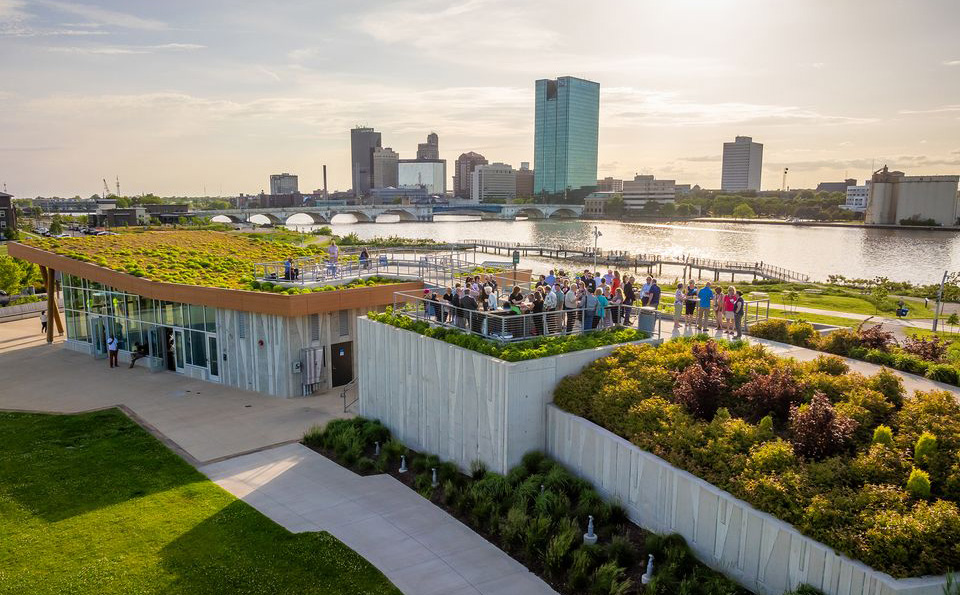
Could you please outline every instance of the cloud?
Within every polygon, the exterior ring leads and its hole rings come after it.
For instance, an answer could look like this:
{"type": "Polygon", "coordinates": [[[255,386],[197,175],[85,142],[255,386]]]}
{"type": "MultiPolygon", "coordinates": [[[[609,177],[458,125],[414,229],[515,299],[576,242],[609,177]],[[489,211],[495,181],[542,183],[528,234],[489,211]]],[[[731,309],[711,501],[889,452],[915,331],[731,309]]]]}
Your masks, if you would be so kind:
{"type": "Polygon", "coordinates": [[[628,125],[676,126],[736,124],[748,123],[756,125],[817,124],[821,125],[863,123],[872,122],[872,119],[823,114],[814,110],[797,106],[732,102],[707,103],[685,99],[677,93],[636,89],[627,87],[601,88],[603,113],[608,125],[628,125]]]}
{"type": "Polygon", "coordinates": [[[946,60],[942,62],[943,65],[948,66],[960,66],[960,60],[946,60]]]}
{"type": "Polygon", "coordinates": [[[158,20],[141,17],[127,13],[106,9],[96,6],[71,2],[64,2],[57,0],[33,0],[39,4],[52,8],[56,10],[78,16],[91,23],[129,29],[144,30],[162,30],[167,28],[166,23],[158,20]]]}
{"type": "Polygon", "coordinates": [[[695,156],[681,157],[677,159],[681,161],[694,162],[713,162],[720,161],[723,157],[720,155],[706,155],[702,156],[695,156]]]}
{"type": "Polygon", "coordinates": [[[49,51],[61,53],[84,55],[131,55],[156,53],[158,51],[189,51],[206,48],[206,46],[197,44],[181,43],[170,43],[168,44],[141,46],[54,46],[45,48],[49,51]]]}
{"type": "Polygon", "coordinates": [[[950,156],[903,155],[872,158],[836,159],[825,159],[801,161],[780,161],[764,163],[764,169],[775,171],[781,171],[783,167],[789,167],[792,172],[805,170],[842,169],[870,169],[879,167],[886,163],[892,169],[899,169],[904,171],[909,175],[922,175],[922,171],[911,172],[910,169],[929,168],[948,166],[960,166],[960,153],[950,156]]]}
{"type": "Polygon", "coordinates": [[[924,114],[943,113],[960,112],[960,104],[952,104],[924,110],[901,110],[897,113],[904,114],[924,114]]]}

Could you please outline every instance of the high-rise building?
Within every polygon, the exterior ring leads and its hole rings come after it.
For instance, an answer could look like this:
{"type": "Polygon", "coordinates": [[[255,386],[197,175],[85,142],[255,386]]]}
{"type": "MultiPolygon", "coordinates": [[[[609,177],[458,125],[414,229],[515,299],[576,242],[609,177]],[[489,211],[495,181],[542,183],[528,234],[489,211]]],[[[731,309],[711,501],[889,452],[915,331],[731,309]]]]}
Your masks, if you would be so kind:
{"type": "Polygon", "coordinates": [[[475,202],[486,202],[492,200],[510,200],[516,197],[516,172],[510,165],[502,163],[494,163],[485,165],[479,165],[473,170],[472,180],[471,200],[475,202]]]}
{"type": "Polygon", "coordinates": [[[763,145],[752,141],[752,137],[742,136],[737,136],[734,142],[726,142],[723,146],[722,177],[721,189],[725,191],[741,191],[748,190],[759,191],[761,184],[762,157],[763,145]]]}
{"type": "Polygon", "coordinates": [[[372,128],[362,127],[357,127],[351,130],[351,154],[352,176],[352,186],[354,194],[358,198],[367,195],[372,186],[373,162],[373,153],[374,149],[381,146],[381,134],[372,128]]]}
{"type": "Polygon", "coordinates": [[[446,192],[446,160],[419,160],[399,159],[398,182],[399,186],[413,186],[422,185],[426,187],[429,194],[443,196],[446,192]]]}
{"type": "Polygon", "coordinates": [[[394,187],[398,185],[398,167],[399,155],[390,148],[374,147],[372,155],[372,175],[371,188],[379,188],[394,187]]]}
{"type": "Polygon", "coordinates": [[[535,82],[535,151],[534,162],[535,178],[534,193],[561,193],[568,189],[596,186],[597,169],[599,108],[599,83],[567,76],[552,80],[542,79],[535,82]]]}
{"type": "Polygon", "coordinates": [[[472,186],[471,176],[473,172],[478,165],[485,165],[489,162],[483,155],[471,151],[460,155],[455,162],[455,169],[453,179],[453,184],[454,196],[462,198],[468,198],[471,196],[472,186]]]}
{"type": "Polygon", "coordinates": [[[6,237],[15,232],[17,228],[16,223],[16,210],[12,202],[13,196],[4,192],[0,192],[0,238],[6,237]]]}
{"type": "Polygon", "coordinates": [[[529,162],[521,162],[521,167],[516,172],[516,197],[527,198],[534,196],[534,180],[535,176],[534,171],[529,168],[529,162]]]}
{"type": "Polygon", "coordinates": [[[676,189],[675,180],[658,180],[652,175],[636,175],[633,180],[624,180],[622,184],[622,195],[625,208],[629,210],[642,210],[644,206],[654,202],[659,203],[674,202],[676,197],[676,189]]]}
{"type": "Polygon", "coordinates": [[[597,192],[622,192],[624,181],[620,179],[616,179],[609,176],[602,179],[597,180],[597,192]]]}
{"type": "Polygon", "coordinates": [[[298,176],[283,172],[285,173],[270,175],[270,194],[274,195],[293,194],[298,192],[298,176]]]}
{"type": "Polygon", "coordinates": [[[427,137],[427,143],[419,143],[416,155],[417,160],[439,160],[438,135],[432,131],[427,137]]]}

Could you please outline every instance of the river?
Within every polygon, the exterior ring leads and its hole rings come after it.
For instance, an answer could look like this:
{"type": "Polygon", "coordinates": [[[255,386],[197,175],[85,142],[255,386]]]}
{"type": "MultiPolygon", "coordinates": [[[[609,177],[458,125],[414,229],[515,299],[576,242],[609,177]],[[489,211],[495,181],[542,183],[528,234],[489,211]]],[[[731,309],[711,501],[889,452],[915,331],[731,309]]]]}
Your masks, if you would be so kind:
{"type": "MultiPolygon", "coordinates": [[[[683,255],[737,261],[760,261],[810,275],[814,280],[825,280],[829,274],[841,274],[851,278],[885,276],[892,280],[925,283],[939,282],[944,270],[960,270],[960,233],[903,229],[871,229],[732,223],[691,222],[681,223],[635,223],[576,220],[479,221],[453,217],[441,222],[339,223],[344,216],[338,216],[330,227],[339,235],[355,233],[362,238],[394,236],[451,241],[478,238],[555,246],[579,247],[593,245],[592,231],[595,224],[602,234],[597,244],[604,250],[626,250],[632,253],[655,253],[672,256],[683,255]]],[[[523,263],[541,269],[550,263],[526,258],[523,263]]],[[[316,226],[298,225],[295,215],[288,226],[306,231],[316,226]]],[[[664,271],[663,277],[671,278],[679,274],[679,268],[664,271]]]]}

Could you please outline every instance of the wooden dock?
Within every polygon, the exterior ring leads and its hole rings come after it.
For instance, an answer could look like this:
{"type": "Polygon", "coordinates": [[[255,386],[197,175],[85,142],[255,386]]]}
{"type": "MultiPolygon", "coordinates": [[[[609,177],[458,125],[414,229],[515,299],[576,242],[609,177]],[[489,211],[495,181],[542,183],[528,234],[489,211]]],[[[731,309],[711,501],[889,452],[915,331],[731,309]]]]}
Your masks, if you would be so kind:
{"type": "Polygon", "coordinates": [[[691,278],[696,270],[698,278],[702,278],[704,272],[712,273],[715,281],[719,281],[722,274],[730,274],[733,282],[736,275],[758,279],[767,279],[788,282],[811,282],[808,275],[759,261],[755,262],[726,261],[687,256],[673,257],[656,254],[633,254],[627,251],[597,249],[596,254],[592,248],[575,247],[560,245],[533,245],[502,241],[472,239],[460,241],[461,245],[472,246],[475,250],[500,255],[510,256],[516,250],[523,257],[537,257],[575,264],[593,264],[595,256],[598,266],[602,263],[605,268],[614,267],[632,270],[637,273],[644,271],[650,275],[662,275],[664,266],[674,266],[683,268],[682,279],[691,278]]]}

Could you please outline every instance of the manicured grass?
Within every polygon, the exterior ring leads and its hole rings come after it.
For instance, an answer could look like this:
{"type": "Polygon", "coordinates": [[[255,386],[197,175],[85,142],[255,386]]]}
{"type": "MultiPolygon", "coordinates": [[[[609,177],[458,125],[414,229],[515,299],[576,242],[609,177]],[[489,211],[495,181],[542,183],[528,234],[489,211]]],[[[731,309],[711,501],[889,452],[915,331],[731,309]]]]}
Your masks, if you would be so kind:
{"type": "Polygon", "coordinates": [[[326,532],[292,534],[218,487],[117,410],[75,415],[0,414],[0,594],[242,593],[393,594],[400,593],[373,566],[326,532]]]}
{"type": "MultiPolygon", "coordinates": [[[[790,305],[842,312],[870,315],[878,314],[875,306],[864,298],[853,296],[805,293],[806,292],[797,292],[798,298],[795,302],[791,302],[783,297],[783,293],[771,292],[766,292],[770,297],[771,305],[790,305]]],[[[907,318],[933,318],[933,310],[923,307],[923,300],[905,299],[909,312],[907,318]]],[[[889,316],[896,315],[894,311],[880,311],[878,315],[889,316]]],[[[755,291],[763,291],[761,288],[755,291]]]]}
{"type": "Polygon", "coordinates": [[[835,316],[804,313],[778,309],[771,307],[770,314],[770,318],[782,318],[792,320],[802,319],[812,323],[826,324],[843,327],[852,327],[860,324],[860,320],[835,316]]]}
{"type": "Polygon", "coordinates": [[[904,327],[904,333],[910,336],[928,338],[936,335],[946,340],[953,341],[960,339],[960,332],[952,332],[960,330],[960,327],[940,324],[940,327],[949,329],[946,331],[939,330],[935,333],[929,329],[904,327]]]}

